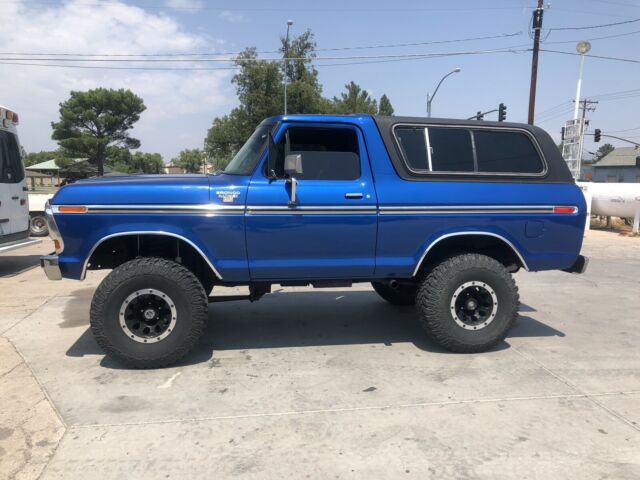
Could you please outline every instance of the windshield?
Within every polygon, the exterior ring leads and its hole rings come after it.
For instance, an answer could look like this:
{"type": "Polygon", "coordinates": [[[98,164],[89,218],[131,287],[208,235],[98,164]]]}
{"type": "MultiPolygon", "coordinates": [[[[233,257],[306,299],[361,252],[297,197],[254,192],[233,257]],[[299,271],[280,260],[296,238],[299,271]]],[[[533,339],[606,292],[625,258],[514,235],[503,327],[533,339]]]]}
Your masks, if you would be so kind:
{"type": "Polygon", "coordinates": [[[259,125],[252,135],[242,147],[223,171],[224,173],[238,175],[249,175],[252,173],[268,143],[269,134],[275,124],[259,125]]]}

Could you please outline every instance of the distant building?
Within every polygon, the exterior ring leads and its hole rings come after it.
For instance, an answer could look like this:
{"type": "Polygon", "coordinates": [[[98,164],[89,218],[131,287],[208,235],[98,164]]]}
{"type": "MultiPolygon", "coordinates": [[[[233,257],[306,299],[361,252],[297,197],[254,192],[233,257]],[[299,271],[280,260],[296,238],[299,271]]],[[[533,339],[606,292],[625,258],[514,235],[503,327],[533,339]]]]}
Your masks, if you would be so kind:
{"type": "Polygon", "coordinates": [[[173,165],[165,165],[164,169],[164,173],[167,174],[183,174],[185,173],[184,169],[181,168],[173,165]]]}
{"type": "Polygon", "coordinates": [[[625,147],[617,148],[592,165],[593,171],[592,181],[597,182],[624,183],[640,183],[640,147],[625,147]]]}

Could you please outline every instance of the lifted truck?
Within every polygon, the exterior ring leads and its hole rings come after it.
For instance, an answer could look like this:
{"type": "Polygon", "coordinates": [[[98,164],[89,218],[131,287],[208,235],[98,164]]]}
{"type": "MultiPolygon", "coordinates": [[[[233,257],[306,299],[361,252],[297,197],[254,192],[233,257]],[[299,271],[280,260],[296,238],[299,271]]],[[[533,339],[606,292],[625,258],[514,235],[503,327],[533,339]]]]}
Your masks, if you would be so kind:
{"type": "Polygon", "coordinates": [[[382,298],[395,305],[416,305],[421,326],[442,346],[456,352],[484,352],[504,340],[517,315],[519,299],[512,273],[521,268],[529,271],[554,270],[583,273],[587,261],[580,254],[586,215],[585,201],[550,136],[539,128],[518,124],[436,119],[367,116],[291,115],[265,119],[224,170],[211,175],[143,176],[86,180],[60,189],[45,211],[57,254],[41,258],[48,278],[83,279],[89,269],[113,269],[94,293],[90,315],[92,333],[106,353],[124,364],[142,369],[172,364],[190,351],[202,333],[208,316],[208,295],[215,286],[249,285],[251,301],[269,292],[272,285],[330,287],[368,281],[382,298]]]}

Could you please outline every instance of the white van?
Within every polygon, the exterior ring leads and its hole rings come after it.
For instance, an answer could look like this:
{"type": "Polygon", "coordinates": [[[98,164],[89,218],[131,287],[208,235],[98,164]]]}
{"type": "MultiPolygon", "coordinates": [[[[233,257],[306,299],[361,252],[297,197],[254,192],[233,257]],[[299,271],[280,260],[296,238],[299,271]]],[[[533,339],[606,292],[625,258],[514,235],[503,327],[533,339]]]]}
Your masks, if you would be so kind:
{"type": "Polygon", "coordinates": [[[0,253],[15,249],[20,247],[39,243],[39,240],[29,240],[29,214],[28,195],[25,172],[23,165],[21,150],[17,135],[18,115],[14,112],[0,105],[0,253]]]}

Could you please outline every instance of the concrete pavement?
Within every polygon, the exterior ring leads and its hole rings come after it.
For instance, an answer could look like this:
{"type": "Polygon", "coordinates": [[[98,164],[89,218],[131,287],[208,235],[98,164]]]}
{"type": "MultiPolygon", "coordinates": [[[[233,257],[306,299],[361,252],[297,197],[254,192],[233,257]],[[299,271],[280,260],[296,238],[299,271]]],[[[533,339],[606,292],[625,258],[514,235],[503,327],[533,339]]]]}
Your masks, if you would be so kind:
{"type": "Polygon", "coordinates": [[[9,268],[0,262],[0,371],[3,375],[0,402],[4,406],[0,434],[0,476],[9,472],[22,478],[194,478],[581,478],[640,478],[640,334],[637,328],[640,308],[640,240],[608,232],[590,231],[583,252],[592,258],[587,275],[579,276],[556,272],[516,274],[523,302],[520,317],[507,341],[489,354],[458,355],[445,352],[423,336],[412,309],[388,306],[365,284],[352,289],[317,290],[298,288],[275,292],[256,303],[236,302],[211,305],[210,324],[196,351],[177,367],[151,371],[126,370],[104,357],[88,332],[88,311],[91,295],[105,273],[90,271],[87,282],[47,282],[39,269],[25,270],[31,259],[12,260],[9,268]],[[4,428],[34,417],[39,430],[24,442],[4,428]],[[40,409],[35,418],[25,406],[36,403],[40,409]]]}

